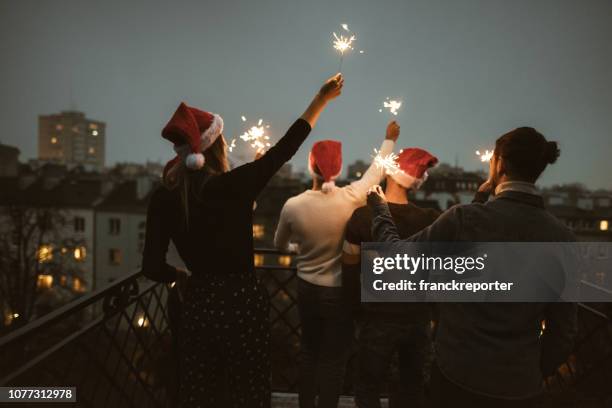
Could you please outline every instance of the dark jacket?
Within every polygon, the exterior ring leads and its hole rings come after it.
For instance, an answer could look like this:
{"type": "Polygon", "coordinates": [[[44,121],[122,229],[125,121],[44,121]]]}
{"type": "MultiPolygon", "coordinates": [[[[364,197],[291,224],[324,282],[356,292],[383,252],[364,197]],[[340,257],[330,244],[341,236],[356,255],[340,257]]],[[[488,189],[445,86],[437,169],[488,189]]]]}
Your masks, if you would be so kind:
{"type": "Polygon", "coordinates": [[[210,175],[203,171],[196,171],[190,176],[191,190],[188,196],[189,212],[189,224],[185,224],[179,189],[169,190],[162,187],[153,192],[148,208],[145,243],[142,262],[144,275],[153,280],[172,283],[176,278],[176,269],[165,261],[170,239],[174,243],[180,256],[196,280],[205,278],[206,274],[248,274],[254,271],[252,222],[253,212],[253,202],[270,179],[296,152],[311,130],[310,125],[304,119],[298,119],[278,142],[259,159],[219,175],[210,175]]]}
{"type": "MultiPolygon", "coordinates": [[[[437,363],[441,371],[452,381],[469,390],[495,397],[514,399],[526,398],[540,392],[543,376],[551,375],[567,357],[572,348],[577,329],[576,305],[572,303],[440,303],[439,308],[439,324],[435,342],[437,363]],[[545,333],[540,337],[541,323],[543,319],[547,321],[545,333]]],[[[429,227],[407,239],[406,241],[537,242],[575,241],[573,233],[545,209],[541,196],[514,191],[504,191],[486,203],[476,203],[455,206],[444,213],[429,227]]],[[[375,213],[372,224],[372,234],[375,241],[390,242],[400,241],[386,203],[381,203],[371,196],[368,201],[375,213]]]]}

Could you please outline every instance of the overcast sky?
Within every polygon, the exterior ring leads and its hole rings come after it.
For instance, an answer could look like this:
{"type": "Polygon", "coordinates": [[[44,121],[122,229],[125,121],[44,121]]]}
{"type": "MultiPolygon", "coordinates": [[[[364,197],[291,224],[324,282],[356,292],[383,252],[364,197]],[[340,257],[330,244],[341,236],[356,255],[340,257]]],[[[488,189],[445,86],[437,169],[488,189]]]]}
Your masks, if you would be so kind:
{"type": "Polygon", "coordinates": [[[382,139],[388,116],[377,111],[386,96],[402,99],[400,147],[415,146],[426,148],[445,162],[455,162],[468,169],[481,168],[473,150],[493,147],[496,137],[517,126],[534,126],[550,139],[560,141],[562,152],[559,162],[548,169],[542,183],[582,182],[592,187],[612,188],[612,1],[535,0],[355,1],[304,0],[300,1],[168,1],[0,0],[0,95],[1,143],[19,146],[24,159],[36,156],[37,116],[77,107],[90,117],[107,122],[107,162],[165,160],[172,156],[171,146],[158,135],[180,100],[224,116],[227,137],[238,136],[244,128],[239,116],[271,122],[271,136],[279,138],[289,124],[299,116],[322,81],[337,70],[339,60],[331,45],[331,34],[346,22],[356,35],[356,52],[346,56],[342,67],[346,78],[344,94],[323,114],[320,123],[292,162],[298,167],[305,167],[308,149],[317,139],[334,138],[343,141],[345,164],[369,156],[382,139]]]}

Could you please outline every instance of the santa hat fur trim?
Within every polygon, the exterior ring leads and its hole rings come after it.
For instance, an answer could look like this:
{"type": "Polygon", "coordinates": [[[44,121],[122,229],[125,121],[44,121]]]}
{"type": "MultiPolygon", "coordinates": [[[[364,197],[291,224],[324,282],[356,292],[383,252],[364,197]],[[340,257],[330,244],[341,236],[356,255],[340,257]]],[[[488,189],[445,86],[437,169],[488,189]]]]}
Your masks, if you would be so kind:
{"type": "Polygon", "coordinates": [[[428,176],[427,170],[438,163],[438,159],[425,150],[418,148],[409,148],[401,150],[396,161],[400,170],[390,175],[392,179],[403,187],[417,189],[424,183],[428,176]]]}
{"type": "Polygon", "coordinates": [[[203,167],[205,159],[202,153],[212,145],[221,134],[223,130],[223,120],[219,115],[188,106],[184,103],[181,103],[170,120],[166,125],[162,131],[162,137],[174,143],[175,150],[186,166],[191,169],[199,169],[203,167]]]}

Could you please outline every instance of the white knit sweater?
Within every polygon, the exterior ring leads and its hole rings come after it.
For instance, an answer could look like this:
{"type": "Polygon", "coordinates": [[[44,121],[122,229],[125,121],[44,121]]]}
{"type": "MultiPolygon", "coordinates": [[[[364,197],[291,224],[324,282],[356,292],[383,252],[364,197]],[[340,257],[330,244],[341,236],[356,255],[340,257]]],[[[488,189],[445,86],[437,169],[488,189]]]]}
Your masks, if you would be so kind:
{"type": "MultiPolygon", "coordinates": [[[[330,192],[308,190],[288,200],[282,209],[278,226],[275,234],[274,243],[277,248],[287,250],[293,243],[297,249],[297,268],[299,277],[315,285],[333,287],[341,286],[341,256],[345,227],[354,210],[364,205],[369,187],[379,183],[384,176],[384,171],[372,163],[361,179],[341,188],[336,187],[330,192]]],[[[392,152],[394,147],[394,142],[386,139],[381,145],[380,154],[384,156],[392,152]]]]}

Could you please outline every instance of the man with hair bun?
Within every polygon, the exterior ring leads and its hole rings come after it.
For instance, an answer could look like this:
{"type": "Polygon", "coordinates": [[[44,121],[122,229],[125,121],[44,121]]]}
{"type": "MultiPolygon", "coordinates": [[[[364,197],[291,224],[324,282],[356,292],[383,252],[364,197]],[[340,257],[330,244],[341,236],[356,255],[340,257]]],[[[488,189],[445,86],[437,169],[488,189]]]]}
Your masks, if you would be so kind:
{"type": "MultiPolygon", "coordinates": [[[[574,303],[440,303],[438,327],[435,342],[436,363],[432,370],[430,391],[434,407],[531,407],[541,391],[543,379],[554,374],[570,353],[577,330],[577,311],[574,303]],[[542,320],[546,320],[546,328],[541,335],[539,328],[542,320]]],[[[489,178],[480,188],[472,204],[454,206],[441,215],[431,226],[405,240],[413,242],[427,241],[508,242],[562,242],[575,241],[574,235],[564,224],[545,209],[543,200],[534,183],[549,164],[555,163],[559,156],[559,146],[531,127],[521,127],[505,134],[497,139],[489,170],[489,178]]],[[[378,185],[369,190],[368,203],[373,213],[372,234],[375,241],[386,242],[401,241],[383,191],[378,185]]]]}

